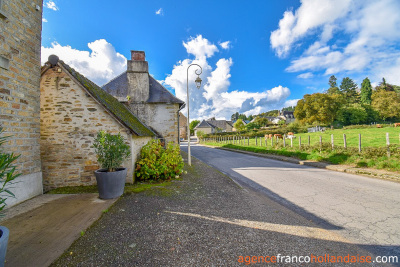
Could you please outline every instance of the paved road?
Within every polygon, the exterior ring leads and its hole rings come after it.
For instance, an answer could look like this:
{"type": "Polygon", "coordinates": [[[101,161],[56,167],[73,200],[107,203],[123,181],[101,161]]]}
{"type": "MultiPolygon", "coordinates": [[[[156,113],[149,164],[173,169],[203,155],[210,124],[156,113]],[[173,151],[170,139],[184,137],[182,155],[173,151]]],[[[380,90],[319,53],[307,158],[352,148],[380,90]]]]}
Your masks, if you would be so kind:
{"type": "MultiPolygon", "coordinates": [[[[374,245],[379,246],[386,251],[390,251],[400,256],[400,184],[392,182],[321,169],[263,158],[191,144],[191,152],[193,156],[214,167],[233,178],[237,183],[256,189],[307,218],[316,222],[328,229],[334,231],[360,245],[374,245]]],[[[183,142],[181,146],[183,151],[187,151],[187,145],[183,142]]]]}

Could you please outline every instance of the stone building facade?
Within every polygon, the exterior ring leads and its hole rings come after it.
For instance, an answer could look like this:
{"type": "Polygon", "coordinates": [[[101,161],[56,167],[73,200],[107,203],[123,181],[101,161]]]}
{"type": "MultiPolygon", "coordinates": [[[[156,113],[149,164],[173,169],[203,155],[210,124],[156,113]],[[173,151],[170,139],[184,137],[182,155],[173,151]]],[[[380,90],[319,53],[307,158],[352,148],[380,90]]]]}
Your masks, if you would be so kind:
{"type": "Polygon", "coordinates": [[[180,138],[187,139],[187,117],[181,112],[179,112],[179,134],[180,138]]]}
{"type": "Polygon", "coordinates": [[[10,188],[16,197],[7,199],[7,205],[11,206],[42,193],[42,178],[39,141],[40,137],[40,92],[39,88],[40,72],[40,61],[42,14],[42,0],[0,0],[0,125],[4,130],[4,135],[12,135],[10,140],[3,149],[21,155],[17,162],[17,170],[22,174],[10,188]]]}
{"type": "Polygon", "coordinates": [[[131,157],[124,162],[123,166],[128,168],[127,182],[133,182],[134,166],[141,149],[155,134],[132,114],[125,106],[92,82],[55,57],[54,61],[50,59],[42,69],[40,88],[41,92],[41,152],[43,175],[43,182],[45,191],[54,188],[65,186],[87,185],[96,184],[94,170],[99,169],[95,152],[92,146],[95,137],[100,130],[116,134],[120,133],[131,147],[131,157]]]}
{"type": "Polygon", "coordinates": [[[114,96],[121,102],[128,106],[133,113],[142,121],[157,133],[158,137],[168,142],[178,143],[179,139],[178,132],[178,123],[179,111],[184,107],[185,103],[173,95],[149,74],[148,63],[145,59],[145,53],[142,51],[131,51],[131,59],[127,63],[127,71],[118,76],[102,87],[107,92],[114,96]]]}

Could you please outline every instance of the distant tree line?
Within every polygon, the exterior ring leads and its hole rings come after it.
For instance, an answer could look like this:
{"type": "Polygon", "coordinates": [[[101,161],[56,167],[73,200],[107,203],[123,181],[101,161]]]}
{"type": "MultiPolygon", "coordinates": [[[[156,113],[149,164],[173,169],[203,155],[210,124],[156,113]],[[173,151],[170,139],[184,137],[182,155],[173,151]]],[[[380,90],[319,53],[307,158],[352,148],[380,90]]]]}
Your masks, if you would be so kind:
{"type": "Polygon", "coordinates": [[[294,114],[296,120],[303,124],[328,124],[337,123],[342,125],[361,124],[366,124],[377,121],[394,121],[400,119],[400,86],[390,84],[383,78],[381,83],[373,89],[368,77],[364,79],[359,90],[357,85],[351,78],[347,77],[343,78],[338,88],[336,76],[332,75],[329,79],[329,89],[324,93],[305,94],[303,99],[299,100],[295,109],[294,114]]]}

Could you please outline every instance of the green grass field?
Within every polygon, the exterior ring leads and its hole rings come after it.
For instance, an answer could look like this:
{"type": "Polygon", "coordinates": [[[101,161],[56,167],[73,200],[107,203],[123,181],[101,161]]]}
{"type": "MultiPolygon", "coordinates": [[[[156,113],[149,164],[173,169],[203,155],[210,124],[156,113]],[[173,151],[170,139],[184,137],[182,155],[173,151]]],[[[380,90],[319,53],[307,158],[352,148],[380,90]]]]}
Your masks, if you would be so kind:
{"type": "Polygon", "coordinates": [[[286,144],[283,148],[283,140],[279,139],[277,144],[275,138],[272,145],[271,139],[267,139],[267,145],[263,137],[257,137],[257,143],[254,137],[249,139],[245,138],[234,142],[231,139],[228,143],[225,139],[216,142],[212,140],[203,143],[210,145],[227,147],[235,149],[251,151],[259,153],[275,154],[298,158],[305,160],[312,160],[329,162],[335,164],[347,164],[362,167],[369,167],[394,171],[400,171],[400,128],[388,127],[383,128],[367,127],[368,128],[350,129],[342,129],[328,130],[324,132],[295,134],[296,137],[291,145],[291,139],[286,139],[286,144]],[[387,156],[386,133],[389,133],[390,146],[390,157],[387,156]],[[358,152],[359,133],[361,135],[362,153],[358,152]],[[331,134],[334,138],[334,150],[332,150],[331,143],[331,134]],[[347,145],[347,149],[344,149],[344,134],[346,135],[347,145]],[[319,146],[320,135],[322,138],[323,146],[319,146]],[[301,149],[298,143],[301,138],[301,149]]]}

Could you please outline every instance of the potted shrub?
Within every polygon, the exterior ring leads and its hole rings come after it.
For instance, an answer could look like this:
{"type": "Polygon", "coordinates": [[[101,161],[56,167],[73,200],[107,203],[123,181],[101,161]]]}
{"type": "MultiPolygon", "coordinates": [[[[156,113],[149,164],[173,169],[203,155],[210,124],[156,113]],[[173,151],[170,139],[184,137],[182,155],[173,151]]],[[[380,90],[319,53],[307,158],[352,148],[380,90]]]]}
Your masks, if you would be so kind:
{"type": "Polygon", "coordinates": [[[128,169],[120,167],[124,160],[130,156],[130,147],[125,143],[124,138],[119,134],[113,135],[100,130],[95,138],[93,146],[97,155],[98,162],[101,167],[101,169],[95,171],[99,196],[102,199],[109,199],[116,198],[122,195],[124,190],[125,181],[128,169]]]}
{"type": "MultiPolygon", "coordinates": [[[[6,136],[4,137],[0,136],[0,215],[7,204],[5,202],[8,196],[14,197],[14,194],[6,188],[7,185],[17,178],[20,174],[15,174],[16,166],[12,164],[15,162],[20,155],[16,156],[12,153],[4,153],[1,147],[7,140],[11,136],[6,136]]],[[[9,231],[5,226],[0,226],[0,266],[4,266],[5,259],[7,248],[9,235],[9,231]]],[[[4,131],[0,128],[0,134],[4,131]]]]}

